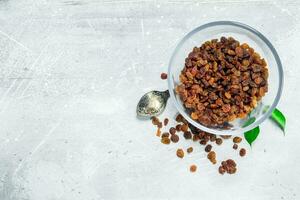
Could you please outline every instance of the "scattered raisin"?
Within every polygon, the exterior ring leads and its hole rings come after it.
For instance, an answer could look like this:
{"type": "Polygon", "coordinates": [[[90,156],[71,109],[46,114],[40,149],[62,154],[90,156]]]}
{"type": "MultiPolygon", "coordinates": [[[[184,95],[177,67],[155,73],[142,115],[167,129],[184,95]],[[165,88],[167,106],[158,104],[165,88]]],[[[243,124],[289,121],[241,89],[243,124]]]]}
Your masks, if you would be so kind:
{"type": "Polygon", "coordinates": [[[197,166],[193,164],[193,165],[190,166],[190,172],[193,172],[191,173],[196,172],[197,168],[197,166]]]}
{"type": "Polygon", "coordinates": [[[161,133],[160,127],[159,129],[158,127],[156,134],[156,136],[160,137],[161,133]]]}
{"type": "Polygon", "coordinates": [[[205,148],[206,153],[207,152],[210,152],[212,148],[212,145],[208,144],[205,148]]]}
{"type": "Polygon", "coordinates": [[[223,142],[224,141],[220,138],[218,138],[217,137],[216,142],[217,145],[221,145],[223,142]]]}
{"type": "Polygon", "coordinates": [[[234,150],[238,149],[238,145],[236,144],[234,144],[233,147],[233,149],[236,149],[234,150]]]}
{"type": "Polygon", "coordinates": [[[229,159],[225,161],[223,161],[221,162],[221,166],[219,166],[219,172],[220,174],[224,174],[226,172],[229,174],[233,174],[237,171],[236,166],[236,164],[234,160],[230,159],[229,159]]]}
{"type": "Polygon", "coordinates": [[[181,126],[181,131],[186,132],[188,131],[188,125],[184,124],[182,125],[181,126]]]}
{"type": "Polygon", "coordinates": [[[176,127],[176,129],[178,132],[181,131],[181,124],[177,124],[176,127]]]}
{"type": "Polygon", "coordinates": [[[194,142],[198,141],[199,140],[199,136],[195,134],[193,134],[193,138],[192,136],[194,142]]]}
{"type": "Polygon", "coordinates": [[[176,154],[179,158],[183,158],[184,156],[184,151],[181,149],[177,149],[176,154]]]}
{"type": "Polygon", "coordinates": [[[161,143],[166,144],[170,144],[170,139],[167,137],[162,137],[161,139],[161,143]]]}
{"type": "Polygon", "coordinates": [[[164,132],[161,137],[163,138],[164,137],[169,137],[169,133],[168,132],[164,132]]]}
{"type": "Polygon", "coordinates": [[[162,122],[159,122],[157,126],[158,128],[162,128],[162,122]]]}
{"type": "Polygon", "coordinates": [[[176,129],[173,127],[172,126],[169,130],[169,133],[172,135],[176,133],[176,129]]]}
{"type": "Polygon", "coordinates": [[[176,117],[176,121],[179,122],[183,122],[183,116],[180,114],[179,113],[176,117]]]}
{"type": "Polygon", "coordinates": [[[214,134],[213,133],[210,137],[210,141],[213,142],[217,141],[216,140],[216,135],[214,134]]]}
{"type": "Polygon", "coordinates": [[[220,166],[218,170],[221,175],[222,173],[222,175],[226,172],[224,168],[221,166],[220,166]]]}
{"type": "Polygon", "coordinates": [[[235,143],[239,143],[243,140],[242,139],[241,137],[237,137],[237,136],[233,138],[233,142],[235,143]]]}
{"type": "Polygon", "coordinates": [[[152,119],[152,124],[157,126],[159,123],[159,119],[158,118],[154,116],[155,117],[150,118],[152,119]]]}
{"type": "Polygon", "coordinates": [[[202,141],[201,139],[199,143],[202,145],[206,145],[207,143],[208,142],[204,139],[202,139],[202,141]]]}
{"type": "Polygon", "coordinates": [[[214,151],[210,151],[207,155],[207,157],[210,161],[212,164],[216,164],[216,153],[214,151]]]}
{"type": "Polygon", "coordinates": [[[167,74],[165,73],[161,73],[161,79],[165,80],[166,78],[167,80],[167,74]]]}
{"type": "Polygon", "coordinates": [[[192,153],[193,151],[193,147],[189,147],[188,149],[187,147],[187,153],[192,153]]]}
{"type": "Polygon", "coordinates": [[[166,117],[164,120],[164,126],[168,126],[167,125],[169,121],[168,117],[167,119],[166,117]]]}
{"type": "Polygon", "coordinates": [[[241,148],[239,153],[241,157],[242,157],[246,155],[246,149],[242,148],[241,148]]]}
{"type": "Polygon", "coordinates": [[[172,134],[171,136],[171,140],[173,143],[177,143],[179,140],[179,136],[175,134],[172,134]]]}
{"type": "Polygon", "coordinates": [[[188,131],[184,132],[184,135],[183,135],[185,139],[191,139],[192,137],[192,135],[190,131],[188,131]]]}

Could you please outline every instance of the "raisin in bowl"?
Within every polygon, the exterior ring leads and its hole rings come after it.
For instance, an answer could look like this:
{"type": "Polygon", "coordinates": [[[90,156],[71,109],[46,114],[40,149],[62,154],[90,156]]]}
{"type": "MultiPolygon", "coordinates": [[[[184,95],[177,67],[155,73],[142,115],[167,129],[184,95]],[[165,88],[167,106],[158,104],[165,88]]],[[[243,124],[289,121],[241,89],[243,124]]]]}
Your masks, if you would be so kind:
{"type": "Polygon", "coordinates": [[[277,105],[281,95],[283,83],[283,72],[280,59],[275,49],[268,39],[256,30],[249,26],[238,22],[226,21],[219,21],[206,24],[196,28],[189,33],[180,41],[172,55],[169,63],[168,74],[168,83],[171,99],[180,113],[193,125],[202,130],[211,133],[221,135],[236,135],[241,134],[256,127],[269,117],[274,109],[277,105]],[[183,91],[196,98],[195,102],[188,103],[193,100],[187,98],[179,92],[180,88],[184,90],[191,88],[195,91],[183,91]],[[198,51],[202,53],[195,62],[190,63],[189,56],[198,51]],[[248,85],[246,78],[241,76],[249,73],[250,81],[250,85],[248,85]],[[248,51],[250,49],[250,55],[243,55],[243,47],[248,51]],[[226,85],[226,79],[236,83],[236,85],[226,85]],[[247,66],[253,70],[253,73],[247,72],[247,66]],[[223,43],[229,44],[228,48],[222,47],[223,43]],[[219,44],[219,49],[210,49],[214,45],[218,48],[219,44]],[[189,81],[185,81],[186,78],[190,78],[191,85],[189,85],[189,81]],[[257,61],[253,61],[254,56],[258,56],[257,61]],[[196,89],[201,93],[194,94],[196,89]],[[213,73],[218,73],[220,77],[218,77],[213,73]],[[195,69],[194,75],[191,69],[195,69]],[[219,54],[216,53],[220,53],[220,57],[217,61],[219,54]],[[198,77],[193,80],[193,76],[198,77]],[[206,58],[201,59],[202,55],[206,58]],[[215,55],[216,62],[213,60],[215,55]],[[200,89],[197,84],[201,85],[200,89]]]}

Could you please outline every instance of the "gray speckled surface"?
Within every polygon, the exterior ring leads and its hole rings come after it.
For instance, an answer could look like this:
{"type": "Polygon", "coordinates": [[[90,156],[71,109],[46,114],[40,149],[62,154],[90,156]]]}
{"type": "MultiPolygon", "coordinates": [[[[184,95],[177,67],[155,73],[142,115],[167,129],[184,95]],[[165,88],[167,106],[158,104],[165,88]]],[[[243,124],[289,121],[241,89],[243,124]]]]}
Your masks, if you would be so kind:
{"type": "MultiPolygon", "coordinates": [[[[300,157],[299,110],[300,90],[296,88],[300,84],[299,55],[300,37],[300,1],[221,0],[203,1],[115,1],[79,0],[75,1],[43,0],[1,0],[0,6],[0,200],[46,200],[151,199],[300,199],[300,157]],[[166,71],[169,58],[177,42],[189,31],[197,26],[215,20],[234,20],[246,23],[264,33],[276,47],[283,63],[285,75],[284,91],[279,106],[288,118],[287,133],[285,138],[281,132],[270,120],[261,125],[262,132],[252,149],[248,147],[248,157],[241,159],[231,148],[231,143],[227,142],[221,147],[216,148],[220,160],[231,156],[238,161],[238,173],[232,176],[220,176],[217,172],[217,166],[210,165],[199,145],[181,140],[177,145],[163,146],[155,135],[155,130],[149,121],[140,121],[135,118],[135,106],[142,94],[153,89],[165,89],[167,82],[160,80],[160,72],[166,71]],[[194,153],[179,161],[175,155],[176,148],[194,146],[194,153]],[[198,164],[198,171],[194,174],[188,173],[188,166],[193,163],[198,164]]],[[[173,117],[176,112],[173,104],[169,104],[164,116],[173,117]]]]}

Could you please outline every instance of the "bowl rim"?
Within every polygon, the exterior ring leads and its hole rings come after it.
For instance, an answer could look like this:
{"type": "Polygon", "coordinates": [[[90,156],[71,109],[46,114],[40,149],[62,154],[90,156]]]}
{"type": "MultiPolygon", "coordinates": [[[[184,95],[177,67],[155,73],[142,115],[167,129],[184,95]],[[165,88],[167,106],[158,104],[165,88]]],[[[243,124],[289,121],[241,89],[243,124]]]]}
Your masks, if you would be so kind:
{"type": "Polygon", "coordinates": [[[202,130],[211,133],[219,135],[238,135],[242,133],[246,132],[258,126],[270,116],[278,104],[282,93],[283,83],[283,70],[281,61],[278,54],[276,50],[269,40],[261,33],[255,29],[250,26],[243,23],[238,22],[234,21],[213,21],[197,27],[184,36],[176,46],[169,61],[168,72],[168,87],[171,99],[173,103],[179,112],[181,114],[193,125],[202,130]],[[175,87],[172,81],[171,72],[171,65],[179,48],[181,48],[185,41],[193,35],[201,30],[215,26],[219,26],[221,25],[234,26],[249,31],[261,39],[267,46],[271,51],[275,59],[279,73],[279,85],[276,96],[274,101],[267,111],[261,118],[250,125],[246,127],[234,130],[218,130],[209,128],[191,119],[189,115],[186,114],[181,108],[174,95],[174,91],[172,91],[175,87]]]}

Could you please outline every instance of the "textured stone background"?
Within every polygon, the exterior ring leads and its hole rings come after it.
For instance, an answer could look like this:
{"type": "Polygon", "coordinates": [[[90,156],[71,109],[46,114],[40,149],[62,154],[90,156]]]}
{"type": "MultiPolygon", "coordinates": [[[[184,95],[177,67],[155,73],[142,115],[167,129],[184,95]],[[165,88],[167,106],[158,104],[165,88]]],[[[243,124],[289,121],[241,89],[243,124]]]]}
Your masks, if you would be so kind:
{"type": "MultiPolygon", "coordinates": [[[[97,0],[0,0],[0,200],[81,200],[116,199],[254,199],[300,199],[300,135],[299,131],[300,75],[299,65],[300,27],[300,1],[248,0],[162,1],[97,0]],[[286,138],[270,120],[261,125],[262,132],[252,148],[247,147],[248,156],[242,159],[232,150],[230,141],[216,149],[219,159],[232,157],[238,161],[238,173],[231,176],[217,174],[217,166],[212,166],[205,157],[203,150],[199,145],[181,140],[177,145],[162,146],[155,134],[155,130],[149,121],[140,121],[135,118],[135,107],[138,100],[144,92],[154,89],[165,89],[168,83],[159,79],[160,72],[167,70],[167,64],[177,42],[188,32],[197,26],[214,20],[236,20],[253,26],[267,36],[277,49],[283,63],[285,75],[284,93],[278,107],[287,115],[288,121],[286,138]],[[176,148],[194,146],[194,153],[180,161],[175,155],[176,148]],[[188,166],[193,163],[198,164],[198,171],[194,174],[188,173],[188,166]]],[[[172,104],[168,104],[165,116],[173,117],[177,111],[172,104]]]]}

